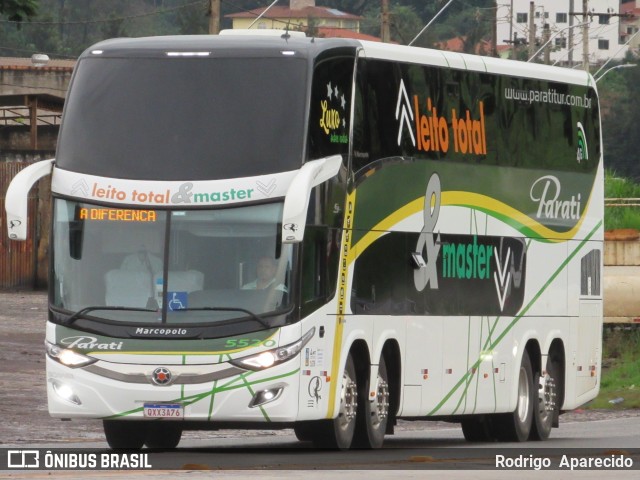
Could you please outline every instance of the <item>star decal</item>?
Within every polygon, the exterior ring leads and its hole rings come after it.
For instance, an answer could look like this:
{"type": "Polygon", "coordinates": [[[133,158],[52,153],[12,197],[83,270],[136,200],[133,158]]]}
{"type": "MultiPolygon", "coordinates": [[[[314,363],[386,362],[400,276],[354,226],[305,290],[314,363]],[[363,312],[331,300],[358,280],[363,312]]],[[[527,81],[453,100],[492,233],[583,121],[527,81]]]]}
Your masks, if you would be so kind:
{"type": "Polygon", "coordinates": [[[327,96],[330,100],[332,98],[332,94],[333,90],[330,82],[327,86],[327,96]]]}
{"type": "Polygon", "coordinates": [[[341,106],[343,110],[344,110],[346,102],[344,95],[342,95],[341,98],[341,106]]]}

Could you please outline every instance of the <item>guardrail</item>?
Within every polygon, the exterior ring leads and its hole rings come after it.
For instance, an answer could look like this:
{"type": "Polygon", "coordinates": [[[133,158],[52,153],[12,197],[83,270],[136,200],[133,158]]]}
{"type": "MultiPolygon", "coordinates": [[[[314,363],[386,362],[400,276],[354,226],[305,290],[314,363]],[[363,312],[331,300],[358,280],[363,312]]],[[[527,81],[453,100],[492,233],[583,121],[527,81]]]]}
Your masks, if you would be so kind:
{"type": "Polygon", "coordinates": [[[605,198],[604,203],[605,207],[627,207],[640,206],[640,198],[605,198]]]}

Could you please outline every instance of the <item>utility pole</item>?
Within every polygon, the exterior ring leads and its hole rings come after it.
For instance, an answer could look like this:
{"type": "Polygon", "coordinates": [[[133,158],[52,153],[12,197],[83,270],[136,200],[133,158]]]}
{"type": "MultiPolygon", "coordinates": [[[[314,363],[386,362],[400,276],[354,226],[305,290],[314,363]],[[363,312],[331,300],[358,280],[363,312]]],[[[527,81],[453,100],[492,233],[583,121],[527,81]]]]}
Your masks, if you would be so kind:
{"type": "Polygon", "coordinates": [[[511,55],[510,55],[512,59],[516,59],[517,58],[516,51],[516,44],[513,32],[514,16],[513,4],[513,0],[511,0],[510,5],[510,21],[509,40],[512,41],[511,55]]]}
{"type": "Polygon", "coordinates": [[[594,16],[598,16],[605,15],[609,17],[621,17],[629,18],[634,15],[627,13],[612,13],[611,11],[603,12],[588,11],[588,0],[582,0],[583,5],[582,12],[575,12],[571,9],[569,13],[570,16],[577,15],[582,15],[583,19],[583,67],[585,71],[589,71],[589,22],[586,20],[589,18],[593,19],[594,16]]]}
{"type": "Polygon", "coordinates": [[[549,24],[545,22],[543,29],[543,41],[546,46],[544,50],[544,56],[543,63],[549,65],[550,63],[550,31],[549,24]]]}
{"type": "Polygon", "coordinates": [[[381,29],[381,41],[384,43],[390,43],[390,35],[389,12],[389,5],[388,0],[382,0],[382,7],[381,18],[382,22],[381,29]]]}
{"type": "Polygon", "coordinates": [[[492,30],[492,34],[491,55],[494,57],[498,57],[497,44],[497,34],[498,12],[498,6],[497,1],[494,1],[494,9],[495,13],[494,18],[492,30]]]}
{"type": "Polygon", "coordinates": [[[210,0],[210,7],[209,30],[209,34],[214,35],[218,34],[220,30],[220,0],[210,0]]]}
{"type": "Polygon", "coordinates": [[[588,13],[588,0],[583,0],[583,29],[583,67],[585,71],[589,72],[589,25],[587,21],[588,13]]]}
{"type": "MultiPolygon", "coordinates": [[[[517,31],[515,34],[513,31],[514,21],[514,17],[513,0],[510,0],[509,15],[509,39],[503,39],[504,42],[511,45],[509,56],[512,60],[517,58],[517,48],[519,41],[517,38],[517,31]]],[[[497,28],[497,7],[496,8],[496,30],[497,28]]],[[[497,6],[497,2],[494,4],[497,6]]]]}
{"type": "Polygon", "coordinates": [[[535,6],[533,1],[530,2],[529,17],[529,36],[528,53],[529,58],[534,55],[535,49],[535,44],[536,28],[534,20],[535,6]]]}
{"type": "MultiPolygon", "coordinates": [[[[573,67],[573,47],[574,35],[573,31],[574,17],[570,12],[569,17],[569,23],[568,46],[567,44],[568,52],[568,61],[569,67],[573,67]]],[[[574,0],[570,0],[569,5],[569,11],[572,12],[574,11],[574,0]]]]}

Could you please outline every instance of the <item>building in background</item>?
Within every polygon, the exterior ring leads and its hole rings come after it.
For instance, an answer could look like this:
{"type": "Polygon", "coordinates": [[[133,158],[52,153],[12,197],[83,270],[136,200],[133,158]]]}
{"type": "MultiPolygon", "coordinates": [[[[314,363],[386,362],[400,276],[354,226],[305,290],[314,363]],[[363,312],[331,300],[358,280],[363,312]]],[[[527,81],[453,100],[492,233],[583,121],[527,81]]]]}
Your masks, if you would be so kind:
{"type": "Polygon", "coordinates": [[[51,60],[42,65],[35,65],[31,59],[24,58],[0,57],[0,161],[23,160],[33,160],[53,156],[65,97],[75,63],[71,60],[51,60]]]}
{"type": "MultiPolygon", "coordinates": [[[[0,57],[0,226],[5,232],[7,223],[4,205],[5,193],[9,182],[20,170],[36,161],[54,157],[63,106],[75,62],[71,60],[51,60],[41,64],[28,58],[0,57]]],[[[43,233],[50,223],[50,179],[42,179],[29,195],[28,208],[35,221],[29,223],[30,239],[25,243],[12,242],[6,235],[0,235],[0,289],[11,288],[41,288],[47,285],[49,236],[43,233]]]]}
{"type": "Polygon", "coordinates": [[[583,0],[512,0],[498,3],[497,20],[497,45],[509,45],[517,50],[526,51],[532,29],[536,40],[534,51],[538,50],[548,38],[550,48],[549,63],[561,65],[573,65],[583,63],[584,43],[584,34],[588,35],[587,51],[589,64],[600,64],[611,58],[623,58],[629,48],[623,44],[627,41],[625,22],[621,22],[621,11],[620,0],[588,0],[587,5],[588,16],[583,16],[583,0]],[[545,34],[545,25],[549,32],[545,34]]]}
{"type": "Polygon", "coordinates": [[[250,27],[254,29],[285,29],[305,31],[317,36],[356,38],[370,40],[380,40],[375,37],[360,33],[360,24],[362,17],[332,8],[317,6],[315,0],[290,0],[289,6],[274,6],[270,8],[260,8],[225,16],[232,19],[232,29],[245,29],[250,27]]]}
{"type": "Polygon", "coordinates": [[[640,34],[636,35],[640,30],[640,0],[622,0],[620,8],[621,18],[621,40],[628,43],[629,50],[636,55],[640,55],[640,34]]]}

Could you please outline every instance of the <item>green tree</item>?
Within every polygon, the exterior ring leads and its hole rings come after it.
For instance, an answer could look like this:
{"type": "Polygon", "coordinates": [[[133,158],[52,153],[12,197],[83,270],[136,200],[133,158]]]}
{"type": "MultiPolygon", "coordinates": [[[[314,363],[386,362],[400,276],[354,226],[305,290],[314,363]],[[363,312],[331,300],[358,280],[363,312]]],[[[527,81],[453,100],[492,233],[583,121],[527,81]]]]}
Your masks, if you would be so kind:
{"type": "Polygon", "coordinates": [[[632,178],[636,181],[640,181],[640,164],[637,153],[640,149],[640,137],[637,133],[640,122],[640,109],[638,103],[640,96],[640,61],[636,59],[627,59],[626,63],[635,63],[638,67],[634,68],[612,70],[598,84],[601,106],[604,159],[605,167],[619,174],[632,178]]]}
{"type": "Polygon", "coordinates": [[[38,0],[0,0],[0,14],[5,16],[12,21],[21,22],[35,16],[38,10],[38,0]]]}
{"type": "MultiPolygon", "coordinates": [[[[391,8],[390,15],[390,23],[391,39],[401,44],[407,45],[413,40],[423,27],[423,23],[413,7],[409,6],[403,6],[395,5],[391,8]]],[[[418,46],[429,45],[429,37],[421,36],[416,40],[415,45],[418,46]]]]}
{"type": "MultiPolygon", "coordinates": [[[[178,28],[178,34],[204,34],[208,33],[208,5],[202,4],[196,4],[188,8],[178,10],[173,21],[178,28]]],[[[167,20],[171,23],[171,18],[167,20]]]]}

